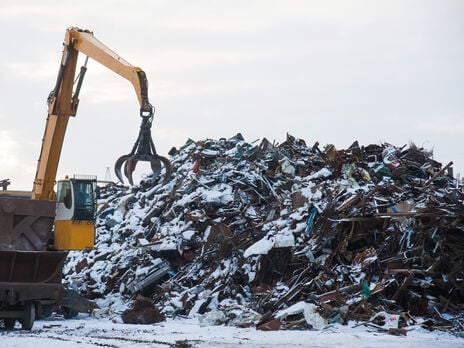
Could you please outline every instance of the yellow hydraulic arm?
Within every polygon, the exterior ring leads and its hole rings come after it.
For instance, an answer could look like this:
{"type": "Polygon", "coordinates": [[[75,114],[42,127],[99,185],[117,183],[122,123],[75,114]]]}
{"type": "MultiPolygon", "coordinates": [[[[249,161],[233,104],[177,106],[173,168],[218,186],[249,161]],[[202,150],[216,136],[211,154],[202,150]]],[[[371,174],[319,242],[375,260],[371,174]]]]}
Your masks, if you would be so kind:
{"type": "Polygon", "coordinates": [[[132,184],[132,176],[137,160],[146,160],[151,161],[153,170],[157,176],[161,167],[160,160],[166,166],[166,179],[171,171],[170,162],[165,158],[157,155],[151,137],[150,129],[154,113],[154,109],[148,99],[148,85],[146,76],[143,70],[133,66],[98,40],[90,31],[72,27],[67,29],[65,36],[63,53],[55,87],[48,98],[48,115],[33,187],[32,198],[44,200],[54,199],[54,187],[57,170],[68,121],[70,116],[75,116],[79,102],[78,98],[86,68],[82,67],[74,93],[73,90],[77,61],[79,52],[95,60],[131,82],[135,90],[140,106],[140,115],[143,119],[140,133],[144,132],[140,134],[131,152],[127,155],[122,156],[116,163],[116,174],[121,182],[122,181],[120,165],[127,160],[124,172],[132,184]]]}

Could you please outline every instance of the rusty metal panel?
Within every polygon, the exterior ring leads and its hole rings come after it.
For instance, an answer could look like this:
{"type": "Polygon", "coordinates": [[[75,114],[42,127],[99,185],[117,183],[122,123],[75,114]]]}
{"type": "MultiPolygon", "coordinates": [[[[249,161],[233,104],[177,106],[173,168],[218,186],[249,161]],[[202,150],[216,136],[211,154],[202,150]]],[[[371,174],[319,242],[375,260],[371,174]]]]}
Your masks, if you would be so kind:
{"type": "Polygon", "coordinates": [[[62,268],[68,253],[59,251],[12,251],[0,250],[0,303],[12,305],[27,300],[56,300],[61,299],[64,290],[61,283],[62,277],[62,268]]]}
{"type": "Polygon", "coordinates": [[[61,283],[62,273],[62,268],[68,252],[53,251],[43,252],[11,251],[0,251],[0,282],[35,283],[61,283]]]}
{"type": "Polygon", "coordinates": [[[54,201],[47,201],[8,197],[0,197],[0,250],[44,251],[47,247],[48,242],[51,237],[56,205],[54,201]]]}
{"type": "MultiPolygon", "coordinates": [[[[60,284],[36,283],[18,283],[0,282],[0,304],[14,305],[21,302],[33,300],[36,301],[61,301],[64,294],[64,287],[60,284]]],[[[6,317],[3,309],[1,313],[1,317],[6,317]]]]}

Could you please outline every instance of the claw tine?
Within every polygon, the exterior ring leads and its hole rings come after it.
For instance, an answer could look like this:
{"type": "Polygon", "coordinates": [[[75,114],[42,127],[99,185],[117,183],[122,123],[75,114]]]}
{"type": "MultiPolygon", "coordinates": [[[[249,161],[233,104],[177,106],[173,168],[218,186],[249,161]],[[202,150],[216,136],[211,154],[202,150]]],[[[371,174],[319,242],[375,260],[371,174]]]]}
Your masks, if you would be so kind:
{"type": "Polygon", "coordinates": [[[127,160],[124,166],[124,174],[127,178],[130,184],[133,185],[133,178],[132,176],[136,166],[138,159],[135,157],[137,156],[130,156],[127,160]]]}
{"type": "Polygon", "coordinates": [[[159,159],[157,158],[152,158],[150,161],[152,172],[153,178],[155,178],[159,176],[161,172],[161,163],[159,159]]]}
{"type": "Polygon", "coordinates": [[[164,164],[165,168],[165,175],[163,183],[167,183],[171,175],[172,171],[172,165],[170,161],[166,158],[162,156],[158,156],[158,159],[164,164]]]}
{"type": "Polygon", "coordinates": [[[131,156],[129,155],[123,155],[115,162],[114,171],[118,179],[121,183],[124,183],[124,181],[121,170],[123,163],[131,156]]]}

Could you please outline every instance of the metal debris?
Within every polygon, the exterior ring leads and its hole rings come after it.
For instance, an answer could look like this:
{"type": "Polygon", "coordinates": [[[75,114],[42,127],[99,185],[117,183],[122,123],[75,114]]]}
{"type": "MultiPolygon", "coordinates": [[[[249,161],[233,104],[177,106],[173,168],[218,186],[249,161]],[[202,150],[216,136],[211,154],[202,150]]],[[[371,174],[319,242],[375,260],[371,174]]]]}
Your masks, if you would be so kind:
{"type": "Polygon", "coordinates": [[[450,174],[451,164],[443,166],[427,151],[412,144],[399,147],[388,144],[361,146],[356,142],[347,149],[339,150],[330,145],[321,150],[317,141],[312,147],[290,135],[281,145],[265,140],[248,143],[239,134],[229,139],[188,141],[182,148],[170,150],[173,172],[169,182],[163,186],[158,178],[148,177],[129,191],[114,190],[101,200],[96,249],[85,255],[75,254],[69,259],[66,278],[80,287],[81,292],[110,306],[120,299],[127,301],[143,284],[136,286],[139,273],[148,272],[162,260],[171,266],[151,286],[149,296],[164,315],[209,318],[221,311],[220,323],[234,325],[227,308],[244,306],[261,315],[252,320],[261,330],[309,328],[304,311],[290,315],[278,315],[299,302],[314,307],[327,323],[357,321],[368,323],[381,316],[395,319],[395,324],[383,328],[398,334],[405,334],[402,328],[423,317],[423,327],[462,332],[464,312],[464,195],[461,183],[450,174]],[[78,263],[85,266],[77,272],[78,263]]]}

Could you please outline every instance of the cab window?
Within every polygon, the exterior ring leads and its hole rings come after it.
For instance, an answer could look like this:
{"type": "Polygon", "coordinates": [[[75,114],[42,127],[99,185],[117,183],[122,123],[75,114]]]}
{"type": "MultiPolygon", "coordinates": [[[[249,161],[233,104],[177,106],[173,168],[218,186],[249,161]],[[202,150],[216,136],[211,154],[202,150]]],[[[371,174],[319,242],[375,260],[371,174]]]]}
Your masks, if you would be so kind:
{"type": "Polygon", "coordinates": [[[73,181],[74,196],[75,204],[74,214],[73,219],[78,220],[93,220],[95,215],[94,194],[94,183],[91,181],[73,181]]]}
{"type": "Polygon", "coordinates": [[[69,181],[59,181],[57,185],[57,199],[58,203],[64,203],[65,207],[69,209],[72,207],[72,200],[71,185],[69,181]]]}

